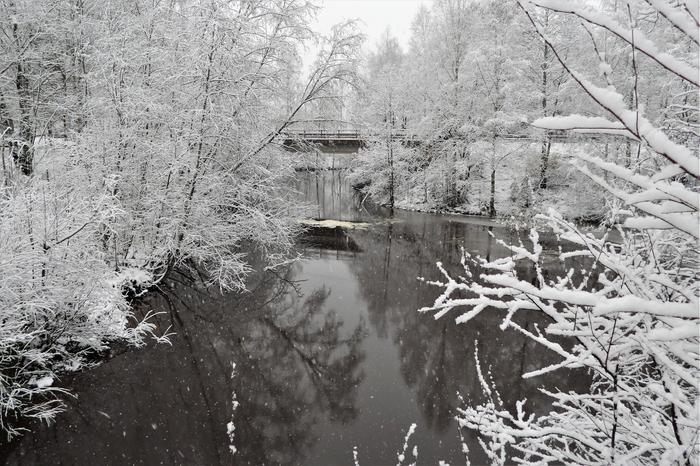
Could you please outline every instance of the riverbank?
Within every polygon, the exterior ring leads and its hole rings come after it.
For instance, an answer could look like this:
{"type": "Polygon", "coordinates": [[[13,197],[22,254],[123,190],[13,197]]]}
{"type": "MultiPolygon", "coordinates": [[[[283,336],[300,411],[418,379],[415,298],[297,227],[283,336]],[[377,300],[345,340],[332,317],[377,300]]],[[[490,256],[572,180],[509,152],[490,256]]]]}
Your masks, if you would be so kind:
{"type": "MultiPolygon", "coordinates": [[[[393,208],[410,212],[418,212],[447,215],[451,215],[465,218],[475,222],[481,221],[485,224],[496,224],[513,228],[529,228],[533,226],[534,217],[541,213],[545,213],[547,210],[533,210],[529,212],[525,211],[523,216],[517,217],[511,214],[499,215],[492,217],[486,214],[473,212],[466,209],[454,208],[432,208],[423,204],[414,204],[406,202],[398,202],[393,208]]],[[[600,221],[588,218],[567,218],[582,227],[595,230],[603,227],[600,221]]]]}
{"type": "MultiPolygon", "coordinates": [[[[10,153],[0,150],[2,185],[0,189],[0,318],[0,376],[1,431],[8,436],[22,434],[14,427],[21,418],[51,420],[65,405],[65,389],[57,383],[62,375],[88,367],[116,341],[139,347],[152,338],[162,338],[163,334],[154,333],[148,315],[136,319],[128,299],[162,280],[165,266],[181,267],[194,262],[205,269],[212,282],[225,289],[241,288],[250,264],[242,247],[253,244],[266,253],[271,265],[284,260],[298,229],[298,207],[288,201],[285,173],[292,173],[290,168],[261,176],[251,167],[243,167],[225,182],[210,176],[198,181],[210,191],[196,190],[194,180],[155,163],[123,165],[118,170],[84,157],[95,154],[84,139],[38,138],[34,147],[33,176],[23,175],[15,166],[10,153]]],[[[271,153],[271,159],[286,154],[271,153]]]]}
{"type": "MultiPolygon", "coordinates": [[[[500,257],[509,254],[491,235],[489,225],[478,219],[403,211],[390,220],[386,209],[357,210],[350,193],[330,177],[318,188],[329,212],[354,212],[368,227],[337,231],[338,222],[300,236],[293,252],[303,259],[273,273],[258,267],[250,277],[248,292],[222,292],[216,287],[207,287],[199,278],[174,274],[165,278],[160,287],[138,300],[136,314],[153,309],[159,313],[154,320],[159,332],[173,332],[172,345],[156,345],[144,350],[129,349],[70,379],[68,389],[79,395],[51,426],[40,425],[0,454],[6,464],[149,464],[170,463],[223,465],[231,462],[226,424],[235,423],[235,460],[244,464],[301,464],[312,466],[352,463],[352,449],[356,446],[363,464],[389,464],[394,460],[409,425],[418,424],[414,438],[424,462],[435,465],[441,459],[455,465],[461,458],[461,440],[452,413],[461,404],[457,393],[477,401],[481,396],[474,359],[464,356],[477,343],[482,362],[500,368],[496,381],[508,406],[527,396],[530,412],[546,412],[552,407],[538,389],[543,386],[565,389],[587,381],[573,373],[561,373],[550,379],[521,379],[523,370],[556,361],[521,335],[499,331],[500,314],[485,313],[466,327],[454,324],[457,314],[437,320],[416,310],[433,303],[440,291],[417,278],[436,280],[442,276],[434,263],[439,259],[450,271],[460,268],[462,246],[473,255],[500,257]],[[233,393],[239,406],[233,411],[233,393]]],[[[547,323],[540,316],[521,314],[516,321],[529,328],[547,323]]],[[[466,438],[475,463],[484,462],[475,438],[466,438]]],[[[516,238],[510,229],[499,229],[496,235],[508,241],[516,238]]],[[[300,202],[314,202],[316,186],[303,195],[300,202]]]]}
{"type": "MultiPolygon", "coordinates": [[[[359,207],[346,180],[333,173],[319,180],[313,173],[300,181],[300,203],[317,203],[318,213],[331,219],[307,222],[310,228],[297,239],[293,253],[303,259],[271,272],[260,264],[249,277],[248,291],[223,291],[196,274],[188,277],[176,271],[134,303],[134,314],[141,318],[153,309],[154,334],[169,334],[173,345],[152,345],[146,350],[126,346],[104,353],[103,363],[67,376],[60,386],[78,395],[51,426],[32,423],[33,432],[4,447],[0,454],[7,465],[44,462],[73,464],[123,462],[155,464],[163,461],[222,465],[230,462],[226,424],[235,423],[237,459],[254,464],[341,464],[352,458],[352,446],[357,446],[367,464],[384,464],[395,458],[395,449],[408,425],[418,423],[416,437],[423,459],[457,461],[462,447],[451,413],[461,404],[456,392],[477,399],[481,389],[469,375],[475,372],[474,360],[462,356],[478,340],[481,360],[505,370],[497,381],[508,404],[526,395],[536,410],[547,411],[550,407],[538,388],[556,383],[559,388],[587,382],[586,377],[561,373],[556,380],[520,379],[526,368],[554,362],[519,335],[499,331],[500,314],[487,312],[468,326],[457,326],[452,315],[438,321],[416,310],[434,303],[439,290],[417,279],[439,280],[438,259],[448,270],[459,270],[463,246],[471,255],[495,258],[510,254],[491,233],[509,243],[520,239],[517,232],[487,218],[410,211],[392,212],[376,206],[359,207]],[[234,413],[231,402],[233,392],[239,405],[234,413]],[[231,378],[231,364],[236,363],[236,375],[231,378]],[[260,427],[275,425],[274,432],[260,427]],[[343,220],[332,220],[336,212],[343,220]]],[[[558,273],[559,259],[545,251],[541,257],[549,273],[558,273]]],[[[517,316],[524,327],[548,323],[541,315],[517,316]]]]}

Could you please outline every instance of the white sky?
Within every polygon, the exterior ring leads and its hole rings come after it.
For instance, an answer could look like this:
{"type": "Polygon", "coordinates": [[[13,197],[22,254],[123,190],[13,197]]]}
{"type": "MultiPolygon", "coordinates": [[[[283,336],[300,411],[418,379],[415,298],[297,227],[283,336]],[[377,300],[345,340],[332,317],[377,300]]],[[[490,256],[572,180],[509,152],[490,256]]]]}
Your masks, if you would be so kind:
{"type": "Polygon", "coordinates": [[[318,14],[316,23],[312,24],[312,28],[320,32],[328,33],[333,25],[349,19],[357,19],[361,20],[360,27],[367,37],[365,49],[372,50],[383,32],[388,26],[393,34],[399,41],[405,51],[408,47],[410,36],[410,27],[413,19],[421,4],[429,7],[433,0],[321,0],[318,4],[322,7],[318,14]]]}

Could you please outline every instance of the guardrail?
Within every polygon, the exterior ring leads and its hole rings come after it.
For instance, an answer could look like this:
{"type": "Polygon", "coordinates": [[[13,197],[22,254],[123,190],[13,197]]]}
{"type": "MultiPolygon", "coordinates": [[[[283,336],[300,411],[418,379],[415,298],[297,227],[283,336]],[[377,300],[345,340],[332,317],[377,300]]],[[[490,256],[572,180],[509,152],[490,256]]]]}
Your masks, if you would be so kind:
{"type": "MultiPolygon", "coordinates": [[[[312,142],[331,141],[362,141],[375,140],[386,137],[387,133],[374,132],[357,130],[301,130],[297,131],[285,131],[280,135],[287,140],[307,141],[312,142]]],[[[606,137],[605,135],[581,134],[572,134],[559,131],[550,131],[549,136],[551,141],[556,142],[579,141],[583,139],[591,140],[600,139],[606,137]]],[[[542,134],[532,134],[522,133],[520,134],[502,134],[496,135],[496,139],[507,140],[521,140],[542,141],[542,134]]],[[[394,130],[389,134],[393,140],[400,140],[419,141],[425,139],[413,133],[410,133],[404,130],[394,130]]]]}
{"type": "MultiPolygon", "coordinates": [[[[377,138],[379,133],[373,133],[357,130],[334,130],[330,131],[326,130],[303,130],[301,131],[287,131],[281,134],[289,139],[310,140],[356,140],[358,141],[377,138]]],[[[402,137],[406,136],[406,132],[394,132],[391,136],[402,137]]]]}

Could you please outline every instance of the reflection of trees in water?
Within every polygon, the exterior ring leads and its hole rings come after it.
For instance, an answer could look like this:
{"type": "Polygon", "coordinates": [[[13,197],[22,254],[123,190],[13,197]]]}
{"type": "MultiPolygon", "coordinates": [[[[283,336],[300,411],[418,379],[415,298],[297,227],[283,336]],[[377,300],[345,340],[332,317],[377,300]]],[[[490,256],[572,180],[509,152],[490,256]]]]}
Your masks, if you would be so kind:
{"type": "MultiPolygon", "coordinates": [[[[460,392],[467,400],[480,401],[482,396],[473,355],[474,341],[478,340],[480,359],[484,368],[494,367],[493,375],[506,405],[513,406],[516,400],[526,397],[540,409],[548,408],[548,401],[536,388],[541,385],[566,387],[565,372],[556,380],[523,380],[520,375],[541,363],[553,360],[553,355],[536,351],[532,343],[517,332],[503,332],[498,327],[503,316],[495,312],[485,312],[464,326],[455,324],[456,310],[436,321],[432,316],[418,313],[417,309],[432,304],[438,293],[437,289],[418,281],[416,277],[424,277],[429,280],[441,278],[434,262],[441,259],[448,270],[459,270],[462,245],[472,254],[499,256],[507,252],[488,235],[489,227],[443,221],[445,222],[396,223],[386,228],[356,235],[356,240],[365,252],[359,260],[353,261],[351,266],[358,279],[362,295],[368,304],[369,320],[379,337],[390,337],[399,348],[402,375],[407,384],[416,388],[416,399],[425,418],[425,425],[442,433],[450,426],[452,417],[459,402],[456,393],[460,392]]],[[[530,313],[517,318],[520,324],[531,329],[536,322],[544,323],[544,317],[530,313]]],[[[496,235],[509,235],[508,230],[499,230],[496,235]]],[[[475,277],[484,271],[473,270],[475,277]]]]}
{"type": "Polygon", "coordinates": [[[143,308],[166,311],[158,324],[175,332],[172,347],[158,346],[147,351],[128,351],[92,370],[77,375],[73,386],[80,399],[51,426],[36,426],[36,432],[22,438],[0,455],[9,464],[89,464],[110,463],[175,464],[301,464],[315,440],[312,427],[325,416],[335,422],[347,422],[356,417],[356,388],[364,377],[360,366],[365,357],[359,347],[366,332],[362,322],[348,336],[341,333],[342,322],[333,310],[327,309],[328,290],[320,288],[305,296],[297,295],[290,284],[295,272],[291,270],[282,278],[266,272],[257,277],[250,293],[222,295],[203,291],[174,276],[173,289],[150,296],[143,308]],[[235,414],[237,455],[231,460],[225,426],[231,419],[231,390],[236,392],[240,405],[235,414]],[[230,378],[231,362],[237,363],[236,377],[230,378]]]}
{"type": "MultiPolygon", "coordinates": [[[[346,170],[314,170],[297,172],[295,177],[291,181],[298,194],[299,200],[310,206],[308,215],[321,219],[329,219],[354,221],[371,220],[386,213],[387,209],[369,202],[365,202],[366,196],[360,194],[352,188],[346,176],[346,170]]],[[[338,156],[344,159],[353,156],[345,154],[338,156]]]]}
{"type": "Polygon", "coordinates": [[[349,422],[357,416],[356,401],[356,388],[364,377],[360,365],[364,359],[359,347],[365,333],[363,324],[359,325],[351,335],[343,338],[340,333],[342,323],[334,312],[324,307],[330,291],[320,287],[303,299],[294,294],[287,294],[269,310],[255,311],[255,317],[248,322],[242,332],[246,337],[234,358],[248,362],[241,371],[234,385],[241,405],[236,414],[242,460],[252,464],[292,464],[301,462],[314,441],[312,428],[322,416],[327,416],[334,422],[349,422]]]}

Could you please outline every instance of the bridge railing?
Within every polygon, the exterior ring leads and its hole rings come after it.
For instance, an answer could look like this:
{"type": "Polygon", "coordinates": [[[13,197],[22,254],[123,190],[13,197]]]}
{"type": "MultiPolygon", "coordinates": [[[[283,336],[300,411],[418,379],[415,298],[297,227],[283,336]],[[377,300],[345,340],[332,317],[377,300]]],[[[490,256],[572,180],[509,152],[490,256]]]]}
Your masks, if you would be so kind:
{"type": "MultiPolygon", "coordinates": [[[[388,133],[380,133],[375,131],[346,129],[334,130],[327,130],[319,129],[317,130],[290,130],[286,131],[281,134],[285,139],[314,142],[331,141],[368,141],[386,137],[388,133]]],[[[548,135],[553,142],[571,142],[583,139],[600,139],[605,136],[586,134],[573,134],[561,131],[549,131],[548,135]]],[[[499,140],[521,140],[540,141],[542,138],[542,134],[532,133],[519,133],[515,134],[500,134],[496,136],[499,140]]],[[[402,129],[391,130],[391,138],[395,140],[419,140],[419,136],[402,129]]]]}
{"type": "MultiPolygon", "coordinates": [[[[283,136],[289,139],[308,140],[354,140],[361,141],[378,138],[380,134],[375,132],[356,130],[343,130],[289,130],[282,133],[283,136]]],[[[394,130],[390,133],[393,139],[413,139],[418,136],[411,134],[404,130],[394,130]]]]}

